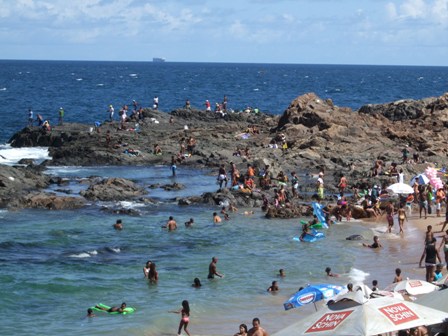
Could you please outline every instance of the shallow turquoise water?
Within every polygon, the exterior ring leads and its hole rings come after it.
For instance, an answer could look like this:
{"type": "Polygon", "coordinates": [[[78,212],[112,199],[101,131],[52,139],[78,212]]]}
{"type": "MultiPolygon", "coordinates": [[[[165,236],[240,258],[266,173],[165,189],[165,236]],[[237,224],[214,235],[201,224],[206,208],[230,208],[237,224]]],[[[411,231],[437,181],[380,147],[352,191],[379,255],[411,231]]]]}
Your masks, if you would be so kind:
{"type": "MultiPolygon", "coordinates": [[[[300,286],[315,282],[347,283],[348,275],[335,279],[326,279],[323,270],[330,265],[335,272],[346,274],[355,266],[374,275],[384,286],[403,257],[400,251],[404,242],[385,235],[384,250],[377,252],[362,248],[359,242],[347,242],[344,238],[352,234],[362,234],[370,240],[373,235],[372,229],[384,230],[384,224],[364,226],[357,222],[336,225],[326,231],[327,239],[307,244],[291,240],[300,233],[298,220],[266,220],[261,210],[250,216],[244,216],[242,208],[219,226],[212,223],[212,213],[220,208],[207,206],[180,207],[170,202],[136,208],[142,212],[140,216],[118,216],[100,211],[99,205],[93,204],[81,210],[71,211],[28,210],[17,212],[0,212],[0,281],[1,313],[9,317],[0,325],[0,334],[29,335],[31,330],[48,335],[165,335],[173,335],[177,330],[179,316],[167,312],[179,308],[182,300],[189,300],[192,311],[190,330],[195,335],[226,335],[235,333],[240,322],[248,324],[257,315],[271,332],[277,331],[315,308],[308,307],[285,312],[282,305],[300,286]],[[133,315],[120,316],[97,313],[97,319],[84,319],[87,308],[100,302],[110,305],[118,305],[123,301],[138,310],[133,315]],[[142,267],[148,258],[156,263],[160,279],[157,285],[150,284],[143,278],[142,267]],[[208,266],[213,256],[219,257],[218,270],[226,275],[223,279],[206,280],[208,266]],[[180,226],[176,232],[168,232],[161,228],[172,214],[180,226]],[[279,280],[281,291],[275,295],[267,294],[266,289],[274,279],[279,280]],[[118,217],[123,219],[125,229],[119,233],[111,227],[118,217]],[[194,277],[199,277],[204,286],[200,289],[191,288],[194,277]],[[192,216],[195,220],[194,228],[187,229],[182,224],[192,216]],[[277,279],[276,274],[280,268],[286,269],[287,278],[277,279]]],[[[196,185],[193,194],[216,189],[215,177],[195,171],[184,171],[178,178],[178,182],[196,185]]],[[[144,184],[151,184],[152,179],[169,179],[169,169],[149,168],[136,179],[144,184]]],[[[56,169],[51,172],[68,176],[84,177],[88,175],[84,169],[71,172],[69,167],[66,171],[56,169]]],[[[113,168],[115,173],[137,174],[132,167],[113,168]]],[[[112,168],[98,168],[97,175],[106,176],[112,168]]],[[[174,194],[161,192],[160,199],[170,199],[174,194]]]]}

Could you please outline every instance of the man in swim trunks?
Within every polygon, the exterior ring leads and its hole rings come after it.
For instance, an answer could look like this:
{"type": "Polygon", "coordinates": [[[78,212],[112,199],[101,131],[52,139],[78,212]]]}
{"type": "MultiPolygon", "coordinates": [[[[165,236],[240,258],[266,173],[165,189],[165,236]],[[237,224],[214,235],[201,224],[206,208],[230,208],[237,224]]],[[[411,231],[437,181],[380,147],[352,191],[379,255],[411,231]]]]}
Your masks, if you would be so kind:
{"type": "Polygon", "coordinates": [[[108,313],[114,312],[123,313],[125,308],[126,308],[126,304],[127,303],[123,302],[120,307],[112,307],[108,309],[105,308],[97,305],[96,304],[95,308],[105,311],[110,312],[108,313]]]}
{"type": "Polygon", "coordinates": [[[216,263],[217,265],[218,260],[215,256],[214,258],[213,256],[212,261],[209,265],[209,270],[208,279],[212,279],[216,276],[220,277],[221,279],[223,276],[223,275],[217,272],[217,268],[216,263]]]}
{"type": "Polygon", "coordinates": [[[385,210],[387,215],[388,227],[388,233],[391,233],[391,230],[393,226],[394,222],[393,218],[394,212],[394,207],[392,203],[393,202],[389,202],[385,210]]]}

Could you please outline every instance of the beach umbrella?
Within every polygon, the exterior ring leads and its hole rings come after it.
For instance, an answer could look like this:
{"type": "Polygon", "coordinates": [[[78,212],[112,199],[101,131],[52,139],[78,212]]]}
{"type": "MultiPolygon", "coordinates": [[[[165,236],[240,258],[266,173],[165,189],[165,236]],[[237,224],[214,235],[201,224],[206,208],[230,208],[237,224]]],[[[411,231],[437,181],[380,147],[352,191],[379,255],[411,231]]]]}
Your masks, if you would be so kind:
{"type": "Polygon", "coordinates": [[[390,297],[401,300],[405,300],[405,299],[401,293],[397,292],[381,290],[377,290],[372,292],[371,297],[373,298],[386,297],[390,297]]]}
{"type": "Polygon", "coordinates": [[[410,295],[419,295],[429,293],[435,291],[439,289],[439,287],[431,283],[421,280],[404,280],[399,282],[391,284],[385,288],[385,291],[401,292],[405,292],[410,295]]]}
{"type": "Polygon", "coordinates": [[[417,181],[419,185],[425,185],[429,183],[430,181],[430,179],[423,173],[422,173],[413,177],[410,182],[410,185],[412,185],[417,181]]]}
{"type": "Polygon", "coordinates": [[[340,336],[377,335],[415,327],[423,325],[431,325],[441,323],[448,318],[448,313],[411,302],[401,300],[388,297],[368,299],[365,303],[360,303],[349,299],[345,299],[335,302],[331,302],[324,308],[308,316],[288,327],[272,335],[273,336],[316,335],[340,336]]]}
{"type": "Polygon", "coordinates": [[[403,183],[395,183],[386,188],[386,189],[389,193],[398,194],[411,194],[415,191],[413,189],[410,185],[403,183]]]}
{"type": "Polygon", "coordinates": [[[419,296],[414,302],[421,305],[435,309],[437,309],[448,313],[448,290],[444,289],[436,292],[433,292],[419,296]]]}
{"type": "Polygon", "coordinates": [[[317,284],[315,285],[310,285],[300,290],[290,297],[290,299],[284,303],[284,307],[286,311],[287,310],[305,305],[305,304],[314,303],[319,300],[328,299],[336,295],[345,289],[344,287],[336,285],[328,284],[317,284]]]}

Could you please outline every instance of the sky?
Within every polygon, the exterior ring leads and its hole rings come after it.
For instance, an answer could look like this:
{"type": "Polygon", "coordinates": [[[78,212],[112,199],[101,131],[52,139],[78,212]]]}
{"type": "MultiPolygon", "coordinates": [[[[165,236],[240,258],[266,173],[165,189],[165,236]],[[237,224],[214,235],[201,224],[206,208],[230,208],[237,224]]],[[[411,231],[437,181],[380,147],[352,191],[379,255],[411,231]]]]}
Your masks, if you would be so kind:
{"type": "Polygon", "coordinates": [[[448,66],[448,0],[170,0],[0,0],[0,59],[77,60],[152,61],[152,57],[162,57],[174,62],[223,62],[252,63],[415,65],[448,66]]]}

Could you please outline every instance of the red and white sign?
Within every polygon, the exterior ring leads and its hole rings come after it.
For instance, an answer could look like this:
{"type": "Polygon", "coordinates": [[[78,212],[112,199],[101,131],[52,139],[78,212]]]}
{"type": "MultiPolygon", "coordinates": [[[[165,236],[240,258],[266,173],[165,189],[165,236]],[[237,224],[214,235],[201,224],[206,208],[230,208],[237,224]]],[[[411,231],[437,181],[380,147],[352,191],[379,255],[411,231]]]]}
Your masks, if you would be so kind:
{"type": "Polygon", "coordinates": [[[418,280],[412,280],[408,281],[409,286],[412,288],[420,287],[423,286],[422,282],[418,280]]]}
{"type": "Polygon", "coordinates": [[[315,298],[315,293],[308,293],[303,295],[298,298],[298,302],[301,304],[307,304],[313,302],[315,298]]]}
{"type": "Polygon", "coordinates": [[[409,322],[415,320],[419,318],[412,310],[403,303],[399,303],[387,306],[386,306],[379,309],[394,325],[398,325],[409,322]]]}
{"type": "Polygon", "coordinates": [[[353,310],[346,311],[331,313],[327,313],[324,315],[316,322],[309,328],[304,332],[307,333],[329,331],[333,330],[337,327],[354,311],[353,310]]]}

